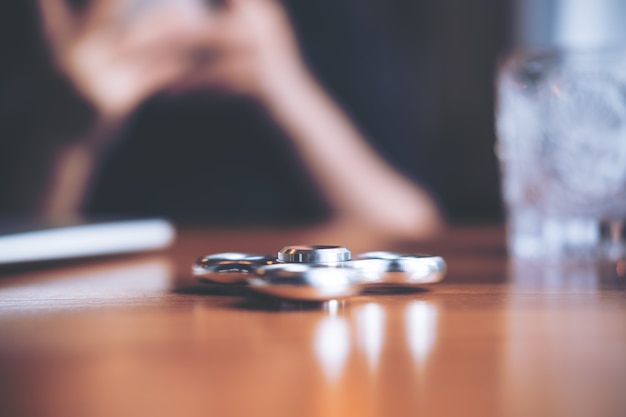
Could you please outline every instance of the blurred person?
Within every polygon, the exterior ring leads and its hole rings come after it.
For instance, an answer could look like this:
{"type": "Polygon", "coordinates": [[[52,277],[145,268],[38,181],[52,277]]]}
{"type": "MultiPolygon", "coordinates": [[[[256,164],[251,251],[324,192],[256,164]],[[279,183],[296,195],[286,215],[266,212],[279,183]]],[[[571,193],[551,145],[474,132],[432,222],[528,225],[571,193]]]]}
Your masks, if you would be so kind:
{"type": "MultiPolygon", "coordinates": [[[[81,212],[104,214],[165,215],[179,219],[208,220],[223,223],[297,223],[329,220],[348,222],[402,236],[426,235],[438,229],[442,221],[431,195],[381,157],[371,143],[322,84],[303,57],[285,6],[273,0],[228,0],[209,7],[197,0],[144,0],[82,1],[39,0],[41,20],[54,64],[93,109],[88,129],[71,139],[64,138],[50,156],[55,161],[46,176],[49,192],[39,203],[39,212],[49,216],[64,216],[81,212]]],[[[384,148],[391,137],[380,139],[377,148],[384,148]]]]}

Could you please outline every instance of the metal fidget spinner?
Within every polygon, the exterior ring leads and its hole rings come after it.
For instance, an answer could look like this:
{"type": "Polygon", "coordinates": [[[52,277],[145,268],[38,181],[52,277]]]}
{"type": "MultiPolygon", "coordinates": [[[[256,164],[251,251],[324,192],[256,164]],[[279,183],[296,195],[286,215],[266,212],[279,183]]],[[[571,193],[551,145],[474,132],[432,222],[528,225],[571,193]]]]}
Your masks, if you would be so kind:
{"type": "Polygon", "coordinates": [[[356,259],[352,259],[351,253],[347,248],[339,246],[301,245],[283,247],[276,256],[228,252],[208,255],[201,258],[192,266],[193,274],[202,281],[215,284],[238,285],[245,285],[257,292],[288,299],[321,301],[352,296],[364,288],[372,286],[393,286],[408,287],[440,281],[445,273],[445,262],[441,257],[418,254],[412,255],[387,252],[367,252],[358,255],[356,259]]]}

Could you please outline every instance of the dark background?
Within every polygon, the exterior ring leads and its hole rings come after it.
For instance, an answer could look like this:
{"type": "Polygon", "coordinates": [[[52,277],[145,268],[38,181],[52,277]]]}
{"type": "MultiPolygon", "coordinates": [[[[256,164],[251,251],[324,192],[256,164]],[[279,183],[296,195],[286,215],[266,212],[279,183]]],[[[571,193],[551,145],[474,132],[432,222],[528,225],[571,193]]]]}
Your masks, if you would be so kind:
{"type": "Polygon", "coordinates": [[[446,0],[436,2],[438,20],[436,34],[437,55],[436,59],[439,78],[439,103],[440,148],[445,154],[441,187],[446,208],[452,219],[462,221],[480,221],[502,219],[499,187],[498,170],[494,152],[494,80],[497,61],[504,54],[509,43],[509,11],[508,2],[500,0],[446,0]]]}
{"type": "MultiPolygon", "coordinates": [[[[387,0],[342,0],[342,7],[352,8],[356,17],[366,23],[380,20],[394,46],[392,52],[400,57],[404,96],[398,98],[404,102],[398,107],[409,113],[415,109],[415,103],[429,103],[424,117],[430,118],[428,155],[417,155],[424,150],[418,140],[406,150],[407,157],[433,165],[433,176],[428,181],[449,221],[456,223],[492,222],[502,220],[497,164],[494,153],[494,74],[498,57],[504,53],[509,40],[509,3],[501,0],[447,0],[443,1],[387,0]]],[[[3,181],[21,169],[17,156],[21,152],[28,152],[28,138],[34,129],[48,129],[61,137],[81,128],[75,122],[85,110],[84,104],[74,98],[67,98],[68,86],[52,69],[42,44],[36,17],[36,8],[32,1],[13,1],[0,4],[0,50],[3,56],[0,71],[0,121],[22,117],[38,123],[25,122],[19,132],[8,130],[0,132],[3,136],[16,135],[22,137],[21,149],[1,148],[0,165],[0,205],[9,207],[12,193],[20,192],[12,181],[3,181]],[[64,105],[50,114],[50,98],[64,105]],[[24,105],[29,107],[27,117],[20,110],[24,105]]]]}

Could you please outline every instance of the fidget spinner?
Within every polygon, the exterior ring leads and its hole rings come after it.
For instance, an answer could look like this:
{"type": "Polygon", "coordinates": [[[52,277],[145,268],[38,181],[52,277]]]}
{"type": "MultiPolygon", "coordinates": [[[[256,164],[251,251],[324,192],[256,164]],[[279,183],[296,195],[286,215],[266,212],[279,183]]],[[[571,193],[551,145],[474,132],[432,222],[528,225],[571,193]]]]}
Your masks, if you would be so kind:
{"type": "Polygon", "coordinates": [[[221,285],[239,285],[246,286],[256,292],[281,298],[297,300],[322,301],[349,297],[368,287],[378,286],[410,287],[441,281],[445,272],[446,266],[442,257],[419,254],[403,254],[379,251],[362,253],[353,259],[349,250],[343,246],[301,245],[283,247],[276,256],[229,252],[209,255],[200,258],[192,267],[193,274],[202,282],[221,285]]]}

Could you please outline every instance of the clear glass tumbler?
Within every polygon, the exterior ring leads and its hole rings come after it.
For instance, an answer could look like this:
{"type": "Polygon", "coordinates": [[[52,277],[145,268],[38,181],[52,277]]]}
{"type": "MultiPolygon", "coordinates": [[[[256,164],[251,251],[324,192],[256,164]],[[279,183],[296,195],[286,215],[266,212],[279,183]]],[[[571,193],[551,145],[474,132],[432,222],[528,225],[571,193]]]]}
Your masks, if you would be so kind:
{"type": "Polygon", "coordinates": [[[581,259],[618,258],[624,256],[624,220],[626,216],[626,50],[611,49],[579,52],[554,49],[513,53],[501,66],[497,81],[497,139],[496,150],[501,166],[503,194],[507,211],[509,248],[512,255],[521,258],[572,258],[581,259]]]}

